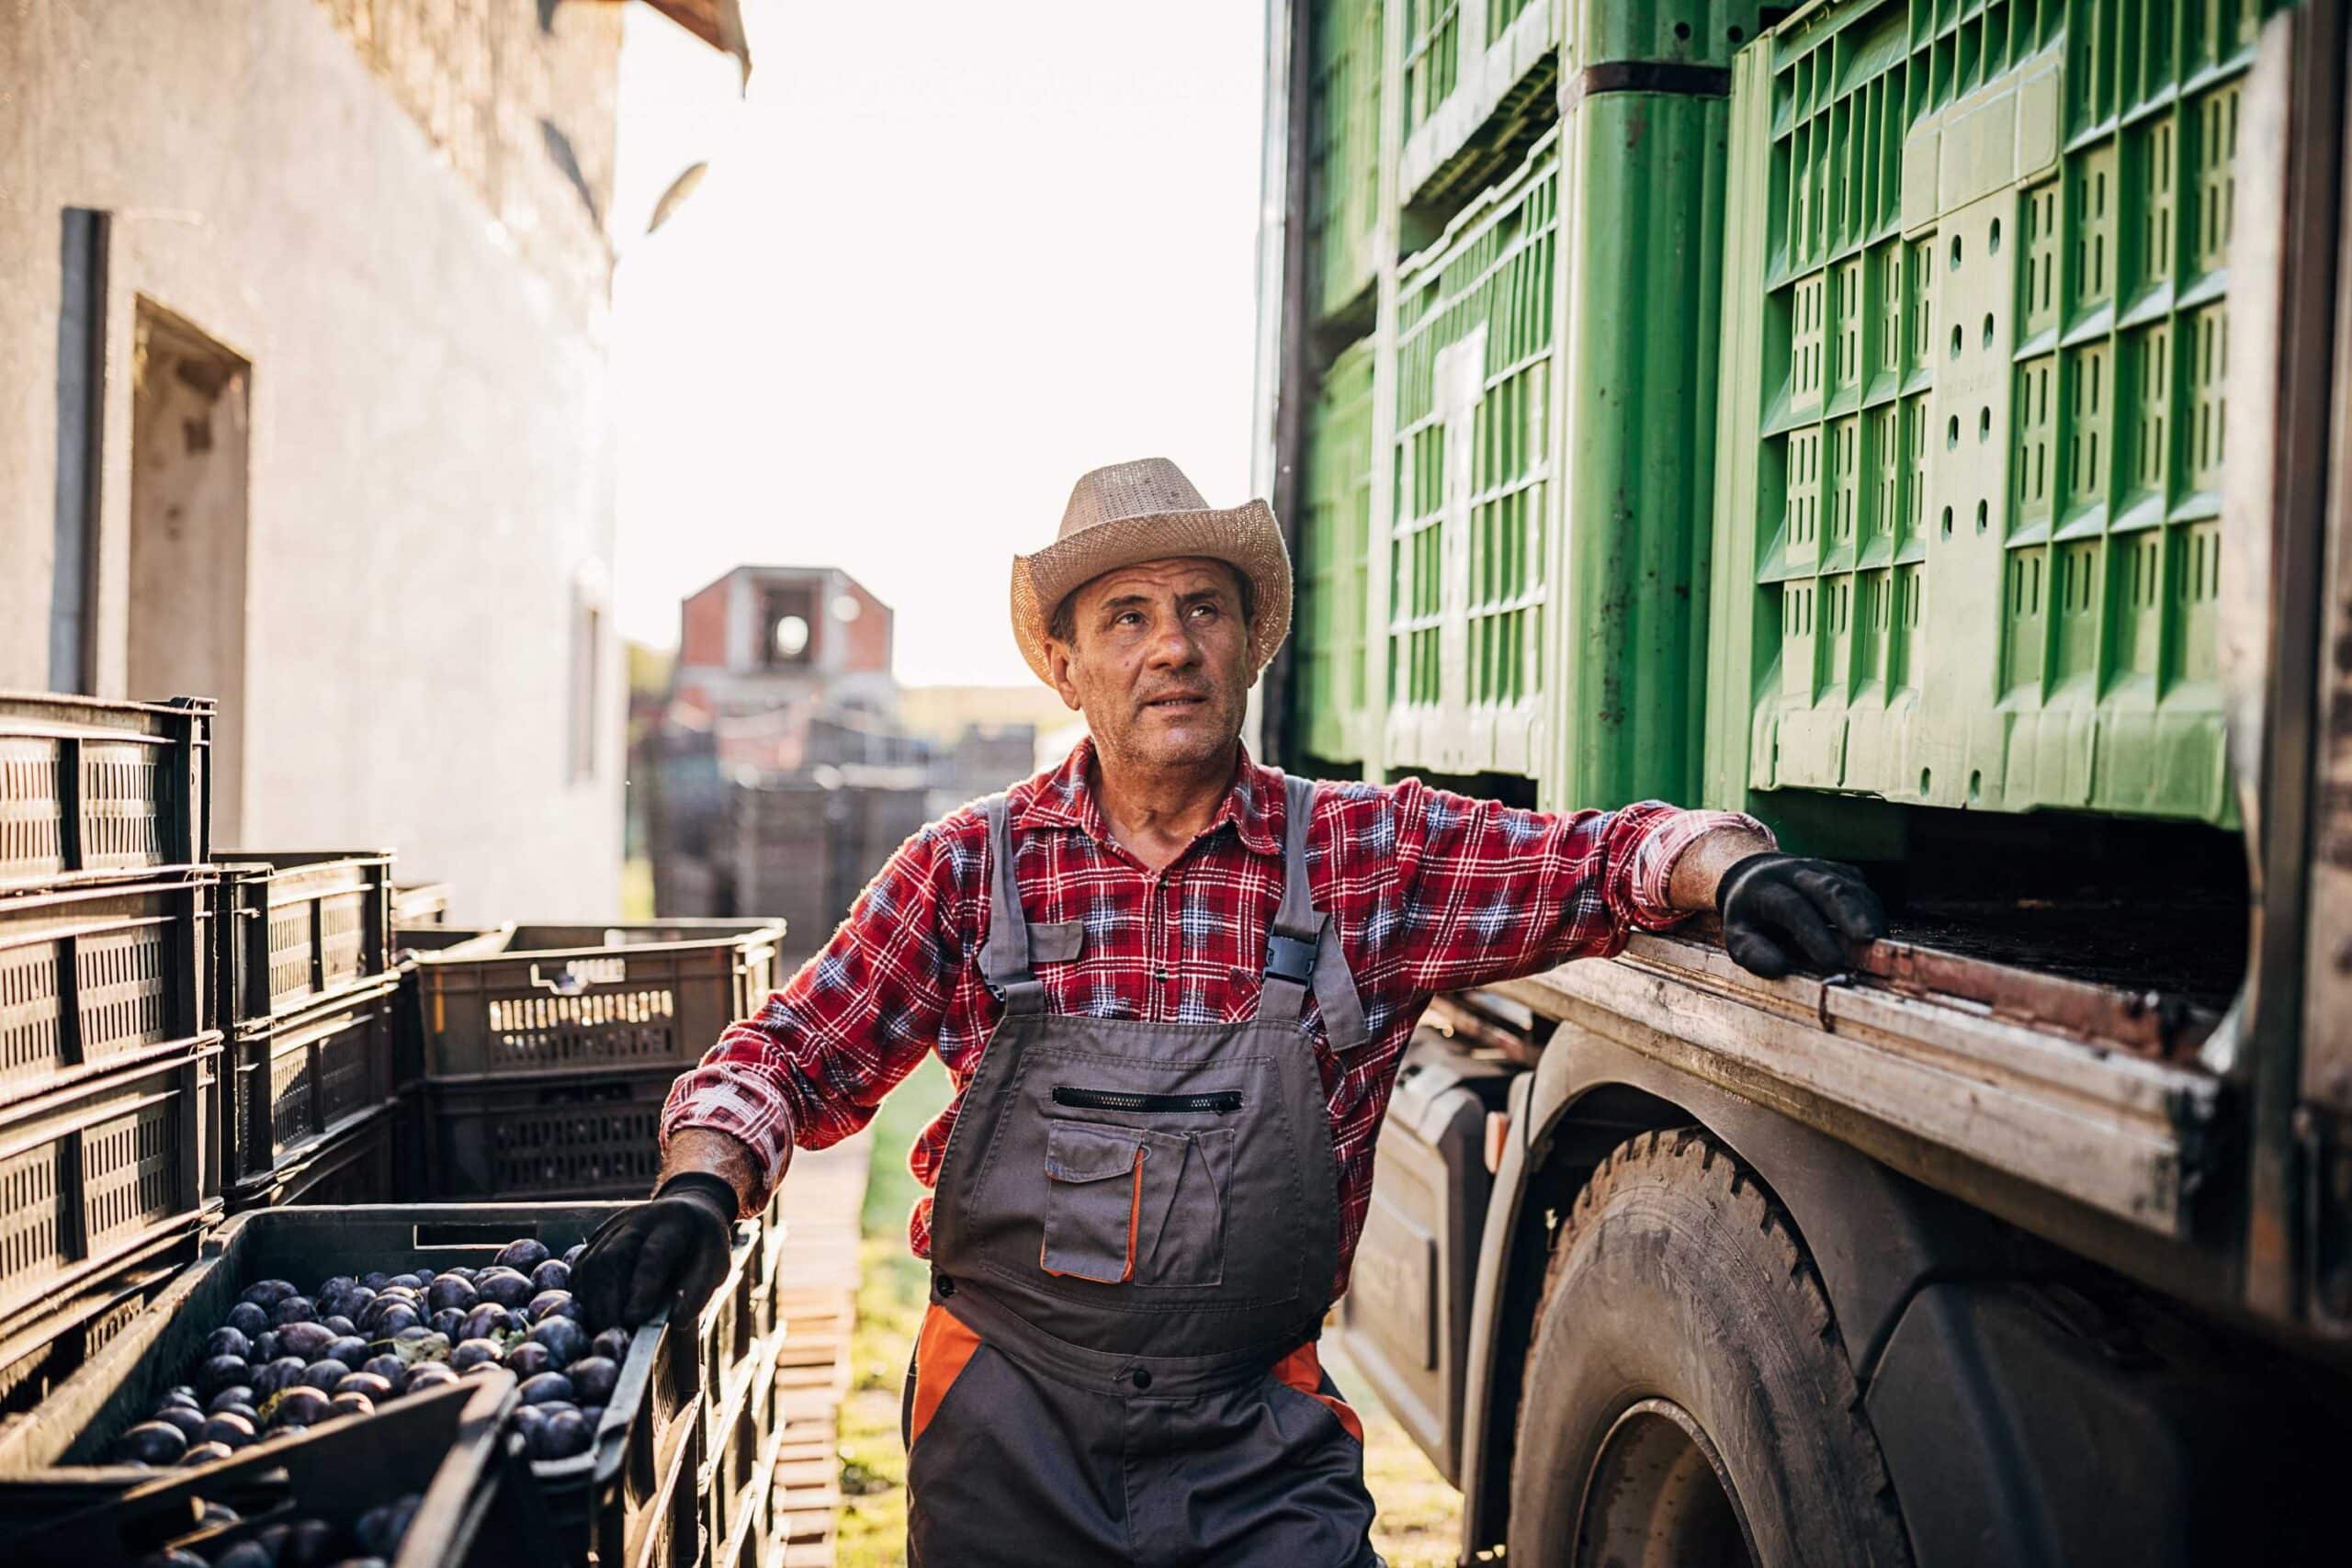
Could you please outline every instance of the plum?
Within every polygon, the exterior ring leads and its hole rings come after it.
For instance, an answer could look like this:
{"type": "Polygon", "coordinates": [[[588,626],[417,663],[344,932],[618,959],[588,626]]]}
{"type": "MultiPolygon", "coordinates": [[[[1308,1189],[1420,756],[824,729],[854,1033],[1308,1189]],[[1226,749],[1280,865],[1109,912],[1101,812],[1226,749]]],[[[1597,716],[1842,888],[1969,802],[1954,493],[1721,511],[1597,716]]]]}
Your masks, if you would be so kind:
{"type": "Polygon", "coordinates": [[[582,1322],[582,1314],[572,1295],[567,1291],[552,1290],[539,1292],[528,1302],[527,1309],[535,1325],[558,1314],[582,1322]]]}
{"type": "Polygon", "coordinates": [[[356,1321],[362,1312],[379,1297],[376,1288],[361,1284],[353,1287],[344,1292],[340,1300],[345,1314],[352,1317],[356,1321]]]}
{"type": "Polygon", "coordinates": [[[409,1494],[362,1513],[354,1525],[353,1534],[363,1550],[385,1558],[394,1556],[422,1501],[421,1495],[409,1494]]]}
{"type": "Polygon", "coordinates": [[[592,1353],[618,1362],[626,1359],[632,1337],[628,1330],[613,1326],[598,1333],[592,1341],[592,1353]]]}
{"type": "Polygon", "coordinates": [[[329,1343],[322,1354],[321,1359],[340,1361],[349,1368],[356,1369],[368,1358],[368,1343],[356,1336],[340,1337],[329,1343]]]}
{"type": "Polygon", "coordinates": [[[164,1548],[150,1553],[138,1560],[139,1568],[208,1568],[204,1559],[189,1551],[178,1548],[164,1548]]]}
{"type": "Polygon", "coordinates": [[[538,1430],[530,1450],[530,1457],[535,1460],[548,1461],[566,1459],[586,1451],[593,1442],[594,1431],[578,1409],[562,1409],[549,1416],[538,1430]]]}
{"type": "Polygon", "coordinates": [[[412,1270],[404,1274],[395,1276],[392,1282],[421,1293],[429,1286],[432,1275],[428,1270],[412,1270]]]}
{"type": "Polygon", "coordinates": [[[255,1369],[250,1385],[257,1395],[266,1400],[298,1383],[310,1363],[299,1357],[286,1356],[255,1369]]]}
{"type": "Polygon", "coordinates": [[[573,1403],[575,1398],[574,1387],[570,1379],[560,1372],[542,1372],[521,1382],[516,1392],[522,1403],[537,1404],[573,1403]]]}
{"type": "Polygon", "coordinates": [[[203,1440],[220,1443],[232,1450],[242,1449],[254,1441],[256,1433],[254,1424],[243,1416],[232,1414],[220,1414],[212,1416],[207,1421],[202,1432],[203,1440]]]}
{"type": "Polygon", "coordinates": [[[527,1276],[512,1269],[500,1267],[483,1270],[474,1282],[479,1297],[510,1308],[524,1305],[535,1292],[527,1276]]]}
{"type": "Polygon", "coordinates": [[[138,1462],[153,1465],[164,1465],[176,1462],[186,1452],[189,1445],[188,1437],[178,1427],[162,1421],[150,1421],[134,1426],[123,1434],[119,1446],[124,1457],[138,1462]]]}
{"type": "Polygon", "coordinates": [[[236,1543],[213,1561],[212,1568],[277,1568],[277,1557],[256,1539],[236,1543]]]}
{"type": "Polygon", "coordinates": [[[205,1405],[206,1414],[216,1414],[226,1408],[253,1403],[254,1393],[250,1386],[241,1384],[225,1388],[216,1393],[205,1405]]]}
{"type": "Polygon", "coordinates": [[[346,1393],[357,1393],[378,1402],[392,1398],[394,1386],[390,1381],[379,1375],[364,1371],[354,1371],[329,1392],[337,1396],[346,1393]]]}
{"type": "Polygon", "coordinates": [[[243,1418],[258,1431],[261,1427],[262,1420],[255,1407],[249,1403],[224,1406],[221,1410],[210,1413],[216,1415],[233,1415],[243,1418]]]}
{"type": "Polygon", "coordinates": [[[257,1303],[241,1301],[230,1310],[226,1322],[227,1326],[234,1327],[250,1337],[259,1336],[269,1327],[267,1311],[257,1303]]]}
{"type": "Polygon", "coordinates": [[[494,1303],[486,1302],[477,1306],[465,1315],[461,1333],[452,1337],[462,1339],[487,1338],[498,1333],[512,1331],[515,1326],[510,1309],[494,1303]]]}
{"type": "Polygon", "coordinates": [[[356,1337],[356,1323],[349,1316],[339,1313],[323,1316],[319,1320],[321,1325],[340,1337],[356,1337]]]}
{"type": "Polygon", "coordinates": [[[337,1337],[322,1325],[312,1322],[303,1322],[289,1325],[278,1330],[277,1346],[281,1356],[300,1358],[307,1362],[325,1359],[330,1346],[335,1343],[337,1337]]]}
{"type": "Polygon", "coordinates": [[[498,1253],[492,1260],[495,1265],[526,1274],[548,1258],[550,1253],[548,1247],[535,1239],[524,1238],[511,1243],[498,1253]]]}
{"type": "Polygon", "coordinates": [[[354,1391],[335,1393],[331,1400],[332,1416],[369,1416],[375,1414],[375,1403],[367,1393],[354,1391]]]}
{"type": "Polygon", "coordinates": [[[446,1385],[457,1381],[458,1374],[445,1362],[420,1362],[409,1368],[401,1380],[400,1387],[403,1393],[413,1393],[424,1390],[446,1385]]]}
{"type": "Polygon", "coordinates": [[[380,1270],[372,1270],[359,1277],[358,1284],[362,1287],[374,1291],[379,1291],[389,1282],[390,1276],[380,1270]]]}
{"type": "Polygon", "coordinates": [[[592,1433],[600,1428],[603,1423],[606,1406],[598,1404],[582,1405],[582,1415],[592,1433]]]}
{"type": "Polygon", "coordinates": [[[179,1461],[182,1466],[193,1467],[233,1457],[234,1450],[223,1443],[216,1441],[204,1441],[190,1446],[179,1461]]]}
{"type": "Polygon", "coordinates": [[[436,1310],[429,1320],[429,1326],[435,1331],[455,1339],[479,1337],[465,1334],[464,1329],[469,1315],[465,1312],[453,1307],[436,1310]]]}
{"type": "Polygon", "coordinates": [[[207,1337],[204,1353],[207,1358],[230,1357],[243,1359],[251,1356],[252,1345],[250,1337],[232,1325],[226,1325],[216,1329],[207,1337]]]}
{"type": "Polygon", "coordinates": [[[191,1408],[198,1408],[198,1403],[195,1389],[189,1385],[175,1385],[166,1390],[161,1403],[165,1405],[184,1404],[191,1408]]]}
{"type": "Polygon", "coordinates": [[[201,1363],[197,1373],[197,1389],[202,1397],[209,1399],[224,1389],[245,1385],[249,1382],[252,1369],[243,1357],[232,1354],[217,1354],[209,1357],[201,1363]]]}
{"type": "Polygon", "coordinates": [[[590,1337],[580,1324],[569,1317],[555,1317],[535,1325],[528,1332],[528,1340],[545,1346],[556,1369],[560,1371],[585,1355],[590,1337]]]}
{"type": "Polygon", "coordinates": [[[445,1273],[434,1279],[424,1296],[427,1305],[435,1310],[456,1309],[462,1312],[470,1310],[477,1303],[478,1292],[469,1280],[449,1273],[445,1273]]]}
{"type": "Polygon", "coordinates": [[[247,1359],[254,1365],[257,1367],[277,1359],[285,1353],[277,1332],[272,1328],[253,1337],[253,1348],[247,1359]]]}
{"type": "Polygon", "coordinates": [[[510,1348],[505,1353],[503,1363],[521,1380],[554,1370],[546,1348],[540,1344],[526,1341],[510,1348]]]}
{"type": "Polygon", "coordinates": [[[572,1362],[566,1371],[574,1385],[582,1403],[600,1405],[608,1404],[616,1385],[619,1370],[618,1364],[602,1356],[589,1355],[572,1362]]]}
{"type": "Polygon", "coordinates": [[[491,1373],[503,1371],[503,1368],[495,1361],[482,1361],[469,1367],[458,1375],[462,1379],[491,1373]]]}
{"type": "Polygon", "coordinates": [[[323,1280],[319,1287],[317,1294],[321,1296],[345,1293],[359,1282],[355,1276],[338,1275],[323,1280]]]}
{"type": "Polygon", "coordinates": [[[288,1389],[281,1393],[268,1418],[268,1424],[274,1430],[289,1422],[314,1425],[327,1418],[330,1404],[329,1396],[322,1391],[307,1385],[298,1385],[288,1389]]]}
{"type": "Polygon", "coordinates": [[[414,1307],[396,1299],[389,1303],[380,1300],[371,1310],[373,1325],[362,1324],[362,1332],[377,1338],[397,1337],[403,1329],[424,1327],[424,1319],[414,1307]]]}
{"type": "Polygon", "coordinates": [[[314,1302],[309,1298],[297,1295],[283,1299],[270,1308],[271,1323],[281,1329],[292,1324],[315,1322],[318,1315],[314,1302]]]}
{"type": "Polygon", "coordinates": [[[280,1568],[328,1568],[342,1558],[336,1529],[322,1519],[303,1519],[294,1523],[278,1548],[277,1560],[280,1568]]]}
{"type": "Polygon", "coordinates": [[[475,1338],[459,1342],[449,1354],[449,1364],[453,1370],[461,1372],[484,1362],[495,1364],[502,1360],[503,1352],[498,1344],[487,1338],[475,1338]]]}
{"type": "Polygon", "coordinates": [[[572,1246],[561,1255],[561,1260],[569,1267],[576,1267],[579,1258],[587,1247],[585,1242],[572,1246]]]}
{"type": "Polygon", "coordinates": [[[514,1426],[528,1446],[537,1428],[543,1425],[550,1412],[550,1407],[538,1404],[518,1404],[513,1413],[514,1426]]]}
{"type": "Polygon", "coordinates": [[[390,1384],[397,1385],[408,1369],[408,1364],[396,1355],[381,1354],[368,1359],[358,1369],[358,1372],[384,1378],[390,1384]]]}
{"type": "Polygon", "coordinates": [[[304,1371],[299,1384],[328,1394],[345,1378],[352,1375],[352,1367],[343,1362],[329,1358],[311,1364],[304,1371]]]}
{"type": "Polygon", "coordinates": [[[540,1292],[570,1290],[571,1267],[561,1259],[550,1258],[542,1262],[530,1272],[530,1280],[536,1290],[540,1292]]]}
{"type": "Polygon", "coordinates": [[[269,1279],[254,1282],[240,1293],[240,1303],[249,1303],[266,1310],[282,1301],[299,1295],[299,1291],[291,1282],[280,1280],[269,1279]]]}
{"type": "Polygon", "coordinates": [[[174,1427],[190,1442],[198,1441],[208,1417],[195,1410],[185,1406],[174,1405],[165,1407],[158,1412],[153,1419],[174,1427]]]}

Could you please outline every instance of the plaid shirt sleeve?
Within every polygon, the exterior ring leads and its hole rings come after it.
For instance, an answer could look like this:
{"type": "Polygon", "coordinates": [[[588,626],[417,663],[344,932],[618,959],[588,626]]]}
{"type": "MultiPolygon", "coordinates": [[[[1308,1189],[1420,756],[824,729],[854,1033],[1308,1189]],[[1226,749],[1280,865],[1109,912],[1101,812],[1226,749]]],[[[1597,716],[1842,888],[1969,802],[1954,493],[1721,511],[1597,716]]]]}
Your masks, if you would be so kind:
{"type": "Polygon", "coordinates": [[[788,1147],[822,1148],[855,1133],[870,1121],[885,1094],[922,1061],[939,1032],[978,914],[962,874],[974,861],[960,843],[958,814],[910,839],[872,880],[831,940],[752,1017],[729,1027],[697,1066],[677,1078],[665,1103],[660,1130],[663,1144],[681,1127],[703,1127],[728,1134],[749,1146],[763,1173],[755,1213],[781,1179],[788,1147]]]}
{"type": "Polygon", "coordinates": [[[1613,955],[1634,931],[1664,931],[1685,918],[1667,898],[1673,871],[1682,853],[1707,832],[1735,827],[1770,836],[1756,819],[1738,813],[1683,810],[1652,800],[1609,811],[1533,813],[1445,792],[1409,779],[1395,786],[1398,875],[1405,905],[1406,964],[1414,989],[1435,994],[1522,976],[1575,958],[1613,955]]]}

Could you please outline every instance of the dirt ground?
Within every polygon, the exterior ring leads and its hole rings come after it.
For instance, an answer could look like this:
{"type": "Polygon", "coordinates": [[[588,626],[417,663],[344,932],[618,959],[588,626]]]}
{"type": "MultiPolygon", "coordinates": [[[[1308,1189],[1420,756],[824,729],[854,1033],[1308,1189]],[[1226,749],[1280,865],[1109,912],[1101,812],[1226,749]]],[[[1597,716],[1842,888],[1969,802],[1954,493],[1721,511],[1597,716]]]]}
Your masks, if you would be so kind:
{"type": "MultiPolygon", "coordinates": [[[[928,1063],[888,1098],[877,1116],[872,1169],[863,1218],[864,1239],[858,1325],[853,1345],[853,1385],[841,1419],[843,1505],[838,1541],[839,1568],[893,1568],[903,1562],[904,1461],[899,1429],[900,1389],[927,1287],[926,1270],[905,1250],[905,1217],[919,1190],[906,1168],[905,1155],[914,1134],[945,1100],[948,1083],[935,1061],[928,1063]]],[[[1380,1509],[1374,1540],[1391,1568],[1451,1568],[1459,1528],[1459,1495],[1446,1485],[1393,1418],[1382,1409],[1342,1354],[1327,1340],[1326,1363],[1337,1383],[1356,1402],[1365,1423],[1367,1481],[1380,1509]]]]}

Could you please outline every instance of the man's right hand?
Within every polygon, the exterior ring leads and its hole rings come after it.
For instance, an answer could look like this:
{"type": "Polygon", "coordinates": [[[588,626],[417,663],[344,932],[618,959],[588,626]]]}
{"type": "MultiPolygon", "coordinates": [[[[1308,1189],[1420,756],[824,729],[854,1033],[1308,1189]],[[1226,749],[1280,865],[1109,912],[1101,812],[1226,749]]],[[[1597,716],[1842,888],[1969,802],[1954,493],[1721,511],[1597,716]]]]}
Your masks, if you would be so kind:
{"type": "Polygon", "coordinates": [[[573,1270],[571,1287],[593,1329],[639,1326],[667,1306],[675,1319],[688,1319],[699,1310],[727,1272],[739,1202],[735,1189],[719,1175],[690,1171],[670,1177],[652,1198],[607,1220],[591,1238],[573,1270]]]}

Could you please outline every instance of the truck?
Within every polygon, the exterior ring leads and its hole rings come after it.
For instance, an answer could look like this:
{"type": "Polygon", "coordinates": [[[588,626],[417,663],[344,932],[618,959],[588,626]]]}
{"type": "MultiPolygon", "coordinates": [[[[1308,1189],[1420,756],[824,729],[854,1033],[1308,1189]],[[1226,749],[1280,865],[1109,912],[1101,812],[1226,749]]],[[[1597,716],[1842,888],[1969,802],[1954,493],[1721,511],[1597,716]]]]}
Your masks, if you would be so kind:
{"type": "Polygon", "coordinates": [[[1730,964],[1702,926],[1433,1005],[1397,1077],[1352,1284],[1333,1317],[1350,1360],[1464,1500],[1461,1562],[2065,1564],[2344,1562],[2334,1480],[2352,1446],[2352,269],[2346,266],[2346,6],[2323,0],[1269,0],[1256,467],[1290,533],[1299,588],[1294,638],[1259,692],[1261,750],[1293,771],[1384,782],[1404,774],[1522,807],[1603,808],[1646,797],[1751,812],[1794,849],[1858,864],[1886,897],[1893,926],[1844,972],[1762,979],[1730,964]]]}

